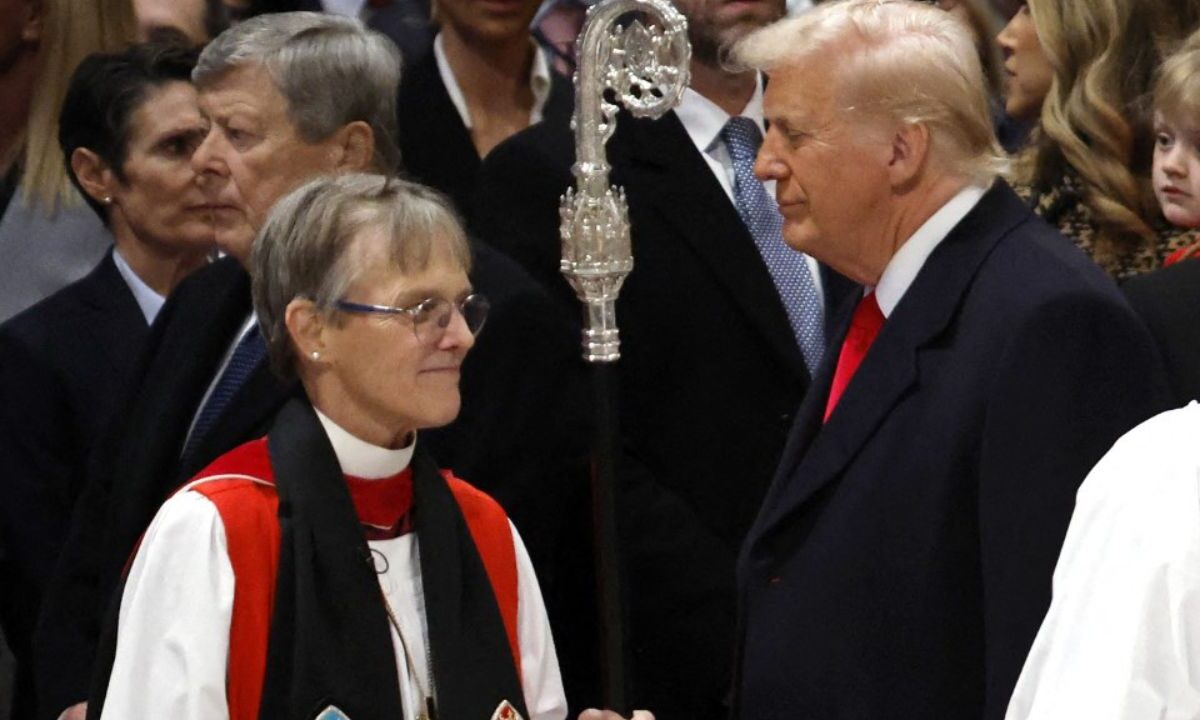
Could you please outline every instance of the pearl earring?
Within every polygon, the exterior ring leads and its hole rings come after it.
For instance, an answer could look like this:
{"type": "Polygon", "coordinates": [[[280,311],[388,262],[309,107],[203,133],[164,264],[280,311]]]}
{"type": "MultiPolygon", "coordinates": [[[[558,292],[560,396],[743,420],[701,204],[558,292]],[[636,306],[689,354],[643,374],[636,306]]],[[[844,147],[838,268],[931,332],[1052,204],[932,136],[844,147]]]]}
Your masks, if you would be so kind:
{"type": "Polygon", "coordinates": [[[320,357],[320,352],[316,350],[312,350],[310,354],[311,359],[315,361],[316,359],[317,361],[320,357]]]}
{"type": "Polygon", "coordinates": [[[102,202],[105,205],[111,205],[112,203],[112,197],[107,195],[103,197],[102,202]]]}

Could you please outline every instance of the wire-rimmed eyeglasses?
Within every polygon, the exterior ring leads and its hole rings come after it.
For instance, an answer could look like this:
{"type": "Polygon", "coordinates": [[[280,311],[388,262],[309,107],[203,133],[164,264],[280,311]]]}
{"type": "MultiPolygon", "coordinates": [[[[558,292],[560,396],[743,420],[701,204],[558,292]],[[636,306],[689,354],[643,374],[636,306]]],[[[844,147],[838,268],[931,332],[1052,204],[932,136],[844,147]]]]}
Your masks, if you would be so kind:
{"type": "Polygon", "coordinates": [[[453,312],[456,308],[472,335],[477,336],[485,323],[491,305],[483,294],[474,293],[457,302],[452,302],[442,298],[432,297],[408,307],[401,307],[359,303],[343,299],[335,300],[331,306],[340,311],[359,314],[406,315],[410,316],[415,337],[420,343],[433,345],[440,342],[450,324],[453,312]]]}

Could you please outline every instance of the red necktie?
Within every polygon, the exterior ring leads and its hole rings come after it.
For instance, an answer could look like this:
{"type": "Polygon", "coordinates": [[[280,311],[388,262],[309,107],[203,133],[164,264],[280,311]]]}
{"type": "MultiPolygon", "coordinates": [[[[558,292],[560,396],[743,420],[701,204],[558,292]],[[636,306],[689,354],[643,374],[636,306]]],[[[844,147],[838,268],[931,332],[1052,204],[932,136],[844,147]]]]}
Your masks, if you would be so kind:
{"type": "Polygon", "coordinates": [[[827,421],[858,368],[862,362],[885,320],[873,291],[860,300],[852,318],[850,326],[839,353],[838,360],[828,399],[824,418],[827,421]]]}

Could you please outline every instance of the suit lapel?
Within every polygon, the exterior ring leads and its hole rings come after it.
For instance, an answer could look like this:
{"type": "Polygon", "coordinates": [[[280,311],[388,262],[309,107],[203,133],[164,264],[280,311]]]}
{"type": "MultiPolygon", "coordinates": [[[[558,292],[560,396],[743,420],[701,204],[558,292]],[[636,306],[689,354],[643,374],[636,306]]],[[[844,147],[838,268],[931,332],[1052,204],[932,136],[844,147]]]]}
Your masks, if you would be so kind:
{"type": "Polygon", "coordinates": [[[1009,186],[998,180],[977,205],[934,250],[884,326],[826,424],[821,421],[842,338],[857,298],[851,298],[839,314],[842,327],[818,374],[819,392],[810,392],[804,401],[777,475],[750,539],[756,544],[821,489],[838,478],[917,382],[922,350],[951,324],[978,268],[996,243],[1028,214],[1009,186]]]}
{"type": "Polygon", "coordinates": [[[148,327],[141,309],[124,279],[120,274],[110,252],[80,285],[82,303],[89,318],[87,325],[111,370],[119,376],[123,376],[129,366],[129,353],[143,343],[148,333],[148,327]]]}
{"type": "Polygon", "coordinates": [[[470,135],[441,78],[434,53],[430,52],[404,73],[399,92],[398,109],[402,163],[419,180],[442,190],[461,203],[464,199],[478,173],[481,162],[470,135]]]}
{"type": "Polygon", "coordinates": [[[232,338],[249,313],[249,277],[233,258],[226,258],[200,271],[181,286],[156,320],[154,330],[162,333],[161,343],[153,351],[153,360],[139,394],[146,397],[143,420],[159,430],[154,436],[157,441],[138,451],[138,455],[154,455],[140,463],[169,479],[179,468],[179,459],[192,421],[232,338]]]}
{"type": "Polygon", "coordinates": [[[764,508],[772,506],[778,494],[787,487],[787,480],[792,474],[797,464],[804,456],[817,433],[822,430],[824,412],[837,362],[839,349],[846,335],[860,295],[843,297],[843,303],[832,312],[834,327],[828,349],[798,410],[782,454],[773,482],[763,503],[764,508]]]}
{"type": "MultiPolygon", "coordinates": [[[[748,323],[758,328],[785,363],[799,376],[807,378],[808,374],[774,283],[745,225],[673,111],[659,120],[640,120],[623,113],[617,130],[627,138],[628,162],[614,164],[624,171],[614,181],[625,185],[631,208],[643,204],[677,230],[682,238],[711,270],[716,280],[728,290],[734,301],[744,311],[748,323]]],[[[633,248],[636,270],[637,244],[633,248]]]]}

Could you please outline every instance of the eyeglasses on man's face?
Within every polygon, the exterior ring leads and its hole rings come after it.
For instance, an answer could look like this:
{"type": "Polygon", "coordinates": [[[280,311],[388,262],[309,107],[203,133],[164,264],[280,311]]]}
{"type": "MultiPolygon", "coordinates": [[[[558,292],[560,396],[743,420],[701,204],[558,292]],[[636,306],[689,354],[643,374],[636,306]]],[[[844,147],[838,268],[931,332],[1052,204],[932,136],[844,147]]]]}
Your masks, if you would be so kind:
{"type": "Polygon", "coordinates": [[[490,310],[490,303],[484,295],[475,292],[455,303],[442,298],[432,297],[408,307],[356,303],[345,299],[336,300],[332,306],[339,311],[360,314],[373,314],[393,316],[402,315],[410,316],[415,337],[422,344],[434,345],[440,342],[451,322],[455,309],[462,316],[469,331],[474,337],[481,331],[490,310]]]}

